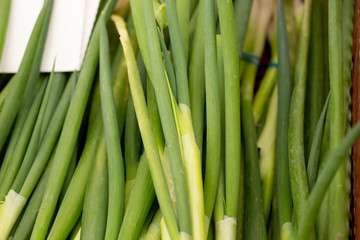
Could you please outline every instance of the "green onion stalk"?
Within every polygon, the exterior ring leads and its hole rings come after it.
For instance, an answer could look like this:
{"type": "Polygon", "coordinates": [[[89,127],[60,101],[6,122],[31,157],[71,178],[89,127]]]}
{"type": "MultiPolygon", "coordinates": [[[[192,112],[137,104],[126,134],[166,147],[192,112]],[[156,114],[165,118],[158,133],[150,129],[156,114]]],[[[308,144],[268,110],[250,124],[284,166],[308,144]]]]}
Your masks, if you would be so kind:
{"type": "Polygon", "coordinates": [[[23,168],[25,171],[19,172],[14,183],[12,187],[15,190],[10,190],[7,196],[10,196],[16,194],[18,199],[24,199],[24,204],[18,205],[16,201],[11,202],[7,202],[1,207],[6,207],[5,205],[13,209],[12,215],[2,214],[1,213],[0,220],[6,222],[7,224],[1,224],[5,229],[8,224],[10,229],[14,223],[13,221],[8,218],[16,220],[21,212],[25,204],[30,197],[38,182],[44,169],[46,166],[58,137],[63,124],[70,100],[72,89],[74,85],[76,78],[73,77],[68,83],[66,88],[55,111],[54,115],[51,120],[49,125],[53,127],[48,129],[40,145],[38,153],[31,168],[32,170],[23,168]],[[18,192],[19,194],[15,193],[18,192]]]}
{"type": "MultiPolygon", "coordinates": [[[[20,213],[26,202],[26,198],[20,195],[13,190],[10,190],[11,182],[9,188],[4,190],[3,183],[1,185],[4,193],[8,192],[5,198],[5,202],[0,205],[0,217],[2,224],[0,228],[1,232],[2,232],[1,239],[7,239],[9,233],[10,233],[11,229],[20,213]]],[[[38,113],[41,103],[41,101],[45,91],[46,82],[44,82],[41,88],[36,97],[30,112],[29,116],[35,115],[33,122],[34,122],[38,113]]],[[[11,171],[9,170],[9,174],[16,175],[16,171],[11,171]]]]}
{"type": "Polygon", "coordinates": [[[260,136],[257,141],[257,145],[260,150],[259,154],[259,158],[260,172],[262,183],[262,188],[265,220],[267,224],[270,216],[271,205],[273,197],[274,181],[275,170],[276,146],[276,127],[278,107],[277,103],[278,101],[278,91],[276,86],[270,100],[269,106],[264,128],[260,136]]]}
{"type": "Polygon", "coordinates": [[[7,168],[6,172],[0,186],[0,196],[4,196],[8,193],[20,167],[22,161],[31,135],[37,118],[40,110],[45,92],[47,84],[46,80],[42,85],[30,109],[29,114],[24,124],[23,130],[18,143],[15,149],[12,160],[9,164],[7,168]]]}
{"type": "Polygon", "coordinates": [[[146,233],[143,234],[145,235],[140,236],[139,240],[160,240],[161,238],[160,224],[162,217],[160,209],[158,209],[155,214],[150,224],[146,229],[146,233]]]}
{"type": "MultiPolygon", "coordinates": [[[[192,226],[192,234],[193,239],[203,239],[206,237],[205,230],[205,225],[204,202],[201,163],[201,154],[196,142],[193,127],[190,106],[189,88],[188,84],[186,59],[184,55],[184,46],[181,40],[181,33],[175,7],[175,1],[171,0],[165,0],[168,23],[170,37],[174,61],[178,96],[178,109],[176,104],[173,103],[173,110],[176,116],[180,132],[179,141],[182,144],[183,158],[186,178],[188,183],[188,187],[190,206],[190,211],[192,226]]],[[[175,181],[175,189],[176,187],[176,179],[175,181]]]]}
{"type": "MultiPolygon", "coordinates": [[[[251,63],[251,61],[242,69],[243,73],[242,78],[241,92],[242,96],[241,101],[242,126],[244,146],[245,152],[244,150],[245,184],[245,206],[246,206],[244,214],[244,239],[266,239],[266,225],[264,213],[264,209],[259,166],[259,158],[256,143],[256,135],[255,122],[253,116],[253,109],[252,105],[255,79],[258,65],[258,62],[251,63]],[[258,204],[250,204],[256,202],[258,204]]],[[[266,30],[273,12],[273,8],[270,6],[260,1],[254,1],[252,11],[250,16],[249,29],[254,27],[258,30],[253,34],[249,35],[245,42],[244,51],[246,51],[253,56],[258,56],[262,54],[265,43],[266,35],[267,31],[266,30]],[[260,15],[262,18],[255,18],[260,15]],[[254,38],[254,42],[250,40],[254,38]]],[[[270,0],[268,4],[272,3],[270,0]]],[[[245,56],[243,51],[243,58],[245,56]]]]}
{"type": "Polygon", "coordinates": [[[321,18],[321,5],[320,1],[313,1],[312,6],[310,34],[309,59],[308,62],[307,87],[305,104],[305,127],[304,140],[305,148],[306,164],[308,164],[310,151],[312,144],[314,136],[316,125],[320,116],[324,102],[325,102],[327,92],[324,88],[324,67],[325,63],[323,57],[323,50],[322,46],[323,38],[321,18]]]}
{"type": "MultiPolygon", "coordinates": [[[[64,180],[71,159],[71,155],[75,146],[77,136],[79,132],[81,123],[83,118],[86,105],[90,92],[99,56],[99,36],[100,26],[98,21],[91,37],[88,50],[85,56],[84,63],[79,75],[78,81],[74,93],[64,124],[64,126],[59,139],[59,143],[57,151],[55,155],[52,170],[44,194],[42,202],[35,224],[31,239],[45,239],[56,205],[64,180]]],[[[110,0],[106,4],[100,18],[108,19],[116,1],[110,0]]]]}
{"type": "Polygon", "coordinates": [[[190,9],[191,7],[190,0],[183,0],[181,1],[176,1],[177,14],[178,16],[180,30],[181,34],[181,38],[184,51],[185,59],[186,63],[188,62],[189,44],[189,34],[190,14],[190,9]]]}
{"type": "MultiPolygon", "coordinates": [[[[10,88],[0,114],[0,123],[2,123],[4,127],[0,130],[0,149],[2,149],[6,139],[15,120],[14,129],[13,129],[0,172],[0,182],[2,182],[8,166],[10,162],[28,114],[36,92],[37,82],[39,80],[39,71],[45,44],[52,11],[52,7],[53,1],[50,0],[45,2],[36,22],[33,31],[31,35],[18,71],[11,79],[12,87],[10,88]]],[[[5,196],[0,196],[1,200],[5,196]]]]}
{"type": "Polygon", "coordinates": [[[15,230],[13,238],[18,240],[22,239],[26,239],[30,237],[36,218],[38,210],[40,206],[42,197],[43,195],[50,171],[53,157],[53,154],[47,166],[36,187],[27,204],[23,214],[19,220],[18,226],[14,226],[15,230]]]}
{"type": "Polygon", "coordinates": [[[337,148],[332,153],[328,158],[324,167],[319,175],[312,191],[309,197],[306,202],[304,210],[300,219],[298,229],[294,238],[299,240],[308,239],[311,235],[314,225],[316,218],[315,216],[318,214],[320,207],[322,201],[333,180],[337,173],[347,156],[351,147],[360,135],[360,123],[357,123],[348,133],[339,144],[337,148]]]}
{"type": "Polygon", "coordinates": [[[240,109],[240,85],[239,64],[237,40],[233,4],[231,1],[217,0],[222,46],[222,51],[224,66],[224,73],[225,109],[225,161],[224,165],[225,175],[225,209],[223,217],[225,224],[222,224],[218,229],[218,234],[225,236],[229,239],[235,239],[236,235],[239,199],[239,189],[241,158],[241,132],[240,109]]]}
{"type": "MultiPolygon", "coordinates": [[[[215,224],[215,235],[217,239],[223,238],[222,234],[227,231],[224,231],[225,228],[224,223],[229,220],[224,221],[225,215],[225,210],[224,201],[225,197],[224,162],[223,160],[225,155],[225,112],[224,108],[225,104],[224,77],[224,68],[222,50],[222,43],[220,35],[216,35],[217,58],[218,74],[219,83],[220,101],[220,111],[221,129],[220,134],[221,132],[221,153],[220,151],[221,157],[218,181],[218,185],[216,193],[213,213],[213,217],[215,224]]],[[[239,211],[243,210],[243,203],[242,205],[239,199],[239,211]]],[[[238,222],[241,218],[241,213],[238,219],[238,222]]],[[[241,187],[239,191],[241,193],[241,187]]]]}
{"type": "MultiPolygon", "coordinates": [[[[303,20],[301,28],[298,52],[295,70],[295,83],[291,99],[291,103],[289,119],[288,145],[289,161],[289,168],[291,189],[294,206],[294,225],[296,227],[303,211],[305,206],[305,202],[309,194],[309,190],[306,173],[305,160],[304,137],[304,113],[305,105],[306,83],[307,64],[309,47],[310,27],[311,5],[312,0],[307,0],[305,3],[305,7],[303,20]]],[[[315,237],[314,230],[310,238],[312,239],[315,237]]]]}
{"type": "Polygon", "coordinates": [[[317,176],[319,168],[321,149],[322,151],[322,143],[325,130],[325,121],[326,117],[328,114],[328,108],[330,96],[329,94],[324,105],[320,116],[316,126],[311,148],[309,156],[309,158],[307,166],[307,175],[309,187],[310,191],[312,189],[316,181],[317,176]]]}
{"type": "Polygon", "coordinates": [[[153,204],[155,197],[155,192],[151,176],[147,158],[145,153],[143,153],[140,158],[137,173],[134,182],[132,190],[130,193],[129,200],[125,213],[122,225],[117,239],[124,239],[135,240],[139,239],[143,225],[146,219],[150,209],[153,204]],[[136,221],[133,220],[136,219],[136,221]]]}
{"type": "Polygon", "coordinates": [[[247,1],[236,0],[234,3],[235,19],[235,23],[237,27],[237,31],[238,51],[238,56],[240,57],[242,56],[243,48],[248,27],[249,20],[253,3],[253,0],[245,0],[247,1]]]}
{"type": "Polygon", "coordinates": [[[120,141],[119,129],[117,120],[116,107],[112,86],[112,80],[110,66],[109,45],[105,23],[102,18],[100,20],[101,25],[100,30],[100,86],[101,106],[102,112],[106,144],[108,164],[108,172],[109,176],[108,183],[109,192],[107,224],[106,228],[105,239],[115,239],[118,235],[124,213],[125,205],[125,173],[120,141]]]}
{"type": "Polygon", "coordinates": [[[109,179],[108,174],[108,160],[106,156],[106,145],[101,143],[101,141],[105,142],[104,137],[100,142],[97,151],[94,164],[87,183],[86,191],[84,201],[82,217],[82,224],[81,239],[104,239],[106,230],[108,206],[109,206],[109,187],[108,183],[109,179]]]}
{"type": "MultiPolygon", "coordinates": [[[[172,177],[170,162],[168,149],[165,145],[165,141],[162,129],[158,106],[157,106],[155,89],[152,85],[150,78],[148,78],[147,91],[147,100],[150,120],[153,128],[157,145],[165,175],[169,193],[173,204],[174,208],[176,208],[176,198],[174,189],[174,185],[173,176],[172,177]]],[[[170,90],[168,91],[172,93],[173,98],[177,99],[177,91],[175,71],[170,56],[169,52],[167,49],[163,34],[164,34],[164,27],[169,25],[168,24],[165,5],[164,3],[158,6],[157,14],[155,16],[157,22],[160,27],[160,30],[158,30],[161,49],[163,54],[163,58],[164,63],[170,90]]],[[[163,217],[160,222],[160,229],[163,239],[170,239],[170,237],[163,217]]],[[[175,209],[175,215],[177,212],[175,209]]]]}
{"type": "MultiPolygon", "coordinates": [[[[136,115],[139,120],[139,126],[151,175],[159,203],[161,209],[168,229],[173,240],[174,239],[180,239],[180,235],[178,227],[175,213],[167,186],[165,176],[156,143],[153,131],[151,125],[143,91],[134,53],[130,43],[130,41],[123,18],[118,17],[115,22],[120,35],[120,40],[122,44],[127,62],[127,66],[128,70],[130,87],[133,98],[136,115]]],[[[134,16],[135,30],[143,20],[143,15],[136,15],[134,9],[141,7],[141,2],[132,1],[131,4],[134,16]]],[[[146,67],[150,55],[142,54],[146,67]]],[[[144,43],[139,40],[140,49],[142,49],[144,43]]],[[[131,198],[135,190],[135,185],[130,197],[131,198]]],[[[129,205],[127,209],[131,209],[129,205]]],[[[153,33],[156,34],[156,29],[153,33]]],[[[151,5],[146,7],[152,7],[151,5]]]]}
{"type": "Polygon", "coordinates": [[[138,166],[138,161],[140,157],[141,138],[137,123],[132,97],[130,95],[129,99],[126,114],[125,126],[124,139],[124,156],[126,172],[125,193],[125,208],[126,208],[129,198],[135,179],[138,166]]]}
{"type": "Polygon", "coordinates": [[[7,96],[11,85],[11,81],[1,90],[0,95],[0,112],[2,108],[2,107],[4,104],[5,100],[7,96]]]}
{"type": "MultiPolygon", "coordinates": [[[[161,215],[161,212],[156,201],[154,201],[147,215],[145,220],[142,225],[141,230],[141,232],[139,238],[140,238],[146,234],[147,230],[151,223],[157,211],[159,211],[161,215]]],[[[161,216],[159,221],[160,223],[161,218],[161,216]]]]}
{"type": "MultiPolygon", "coordinates": [[[[317,218],[315,227],[316,229],[317,239],[322,240],[328,239],[329,231],[329,207],[330,201],[329,194],[329,190],[327,190],[323,200],[321,204],[317,218]]],[[[317,178],[321,172],[324,168],[330,155],[330,146],[329,148],[330,142],[330,112],[329,108],[330,96],[327,105],[328,103],[328,109],[326,114],[324,126],[324,130],[322,136],[322,140],[320,154],[319,164],[317,178]]]]}
{"type": "Polygon", "coordinates": [[[199,0],[198,3],[196,20],[195,29],[193,37],[192,46],[189,61],[189,91],[191,108],[193,125],[197,145],[199,148],[202,154],[203,141],[204,129],[205,93],[205,82],[204,59],[204,28],[205,24],[204,19],[205,4],[205,0],[199,0]]]}
{"type": "Polygon", "coordinates": [[[5,41],[6,34],[7,30],[9,17],[10,16],[11,2],[13,1],[9,0],[5,0],[0,3],[0,15],[1,15],[3,20],[1,21],[0,26],[0,61],[1,59],[1,58],[5,41]]]}
{"type": "MultiPolygon", "coordinates": [[[[76,170],[57,214],[54,222],[49,234],[49,238],[63,238],[67,236],[73,228],[81,214],[83,208],[83,204],[87,182],[94,162],[94,157],[98,148],[105,148],[105,136],[103,130],[101,113],[99,108],[100,104],[100,93],[98,88],[95,88],[95,93],[93,97],[91,106],[88,131],[85,146],[76,170]],[[99,142],[104,146],[98,146],[99,142]]],[[[126,108],[128,97],[128,81],[127,81],[125,60],[120,46],[119,47],[113,64],[112,75],[114,79],[113,84],[114,99],[116,104],[116,108],[119,131],[119,135],[122,135],[126,108]]],[[[105,155],[101,157],[106,156],[106,152],[102,151],[105,155]]]]}
{"type": "Polygon", "coordinates": [[[207,131],[206,138],[206,161],[204,187],[205,215],[206,233],[208,234],[210,222],[212,215],[215,202],[218,185],[220,171],[222,142],[221,141],[221,129],[220,98],[219,81],[217,60],[216,39],[214,0],[205,0],[205,22],[207,23],[204,30],[205,50],[205,80],[206,110],[206,122],[207,126],[206,131],[207,131]]]}
{"type": "Polygon", "coordinates": [[[69,239],[72,240],[80,240],[81,232],[81,220],[80,218],[74,227],[69,235],[69,239]]]}
{"type": "Polygon", "coordinates": [[[287,239],[291,232],[292,224],[291,226],[292,214],[292,200],[290,186],[289,170],[288,151],[288,140],[289,118],[291,95],[291,78],[290,51],[284,9],[284,0],[277,0],[277,36],[278,66],[278,77],[277,81],[278,93],[278,106],[282,106],[278,108],[277,125],[276,160],[276,174],[277,184],[276,188],[277,192],[278,208],[280,231],[281,239],[287,239]]]}
{"type": "MultiPolygon", "coordinates": [[[[329,1],[328,5],[329,53],[329,66],[330,88],[331,97],[329,109],[331,114],[330,127],[330,143],[331,155],[336,148],[337,148],[345,133],[345,123],[347,116],[345,115],[344,102],[344,85],[346,85],[343,74],[344,63],[343,62],[343,26],[341,21],[337,21],[334,19],[342,19],[342,9],[343,1],[329,1]]],[[[343,162],[334,179],[330,187],[329,196],[330,194],[329,234],[328,238],[335,238],[338,236],[344,237],[346,239],[349,233],[348,218],[349,220],[348,211],[344,206],[348,206],[347,202],[346,177],[346,164],[343,162]]]]}
{"type": "MultiPolygon", "coordinates": [[[[55,218],[55,220],[49,234],[49,237],[59,238],[63,238],[67,236],[75,225],[77,220],[80,216],[83,208],[83,203],[85,195],[86,186],[94,161],[94,157],[98,148],[99,143],[105,144],[105,138],[100,108],[100,92],[98,88],[100,84],[95,87],[95,92],[91,104],[89,120],[89,124],[86,141],[82,154],[72,180],[62,203],[55,218]]],[[[121,46],[119,46],[113,62],[112,75],[113,79],[113,88],[114,98],[116,105],[117,118],[120,136],[122,135],[125,118],[126,107],[128,103],[129,89],[125,60],[121,46]]],[[[135,42],[131,42],[135,46],[135,42]]],[[[132,26],[129,22],[129,27],[132,26]]]]}
{"type": "Polygon", "coordinates": [[[6,192],[10,191],[10,186],[16,193],[20,191],[23,181],[27,174],[33,162],[35,156],[39,148],[39,144],[45,133],[43,128],[47,128],[50,122],[50,118],[54,112],[57,103],[58,103],[64,88],[65,82],[65,74],[56,74],[51,73],[42,101],[40,109],[38,111],[35,124],[31,126],[29,130],[30,138],[26,138],[26,132],[28,120],[32,114],[28,114],[28,118],[25,124],[16,149],[12,157],[12,161],[7,172],[7,174],[2,183],[0,189],[6,192]],[[7,187],[6,184],[10,184],[7,187]]]}

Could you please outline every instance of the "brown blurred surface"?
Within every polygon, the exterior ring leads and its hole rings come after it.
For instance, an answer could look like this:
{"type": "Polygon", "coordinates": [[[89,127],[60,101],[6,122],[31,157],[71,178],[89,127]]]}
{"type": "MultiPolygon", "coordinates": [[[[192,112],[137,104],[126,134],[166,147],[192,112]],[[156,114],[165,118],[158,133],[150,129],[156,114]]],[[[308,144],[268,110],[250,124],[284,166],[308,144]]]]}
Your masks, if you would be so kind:
{"type": "MultiPolygon", "coordinates": [[[[353,78],[352,101],[352,106],[353,118],[352,116],[353,125],[360,120],[360,115],[360,0],[356,0],[355,7],[354,30],[353,58],[353,78]]],[[[352,174],[353,178],[352,185],[353,192],[352,205],[352,224],[353,236],[356,240],[360,240],[360,140],[357,140],[353,148],[353,163],[352,174]]]]}

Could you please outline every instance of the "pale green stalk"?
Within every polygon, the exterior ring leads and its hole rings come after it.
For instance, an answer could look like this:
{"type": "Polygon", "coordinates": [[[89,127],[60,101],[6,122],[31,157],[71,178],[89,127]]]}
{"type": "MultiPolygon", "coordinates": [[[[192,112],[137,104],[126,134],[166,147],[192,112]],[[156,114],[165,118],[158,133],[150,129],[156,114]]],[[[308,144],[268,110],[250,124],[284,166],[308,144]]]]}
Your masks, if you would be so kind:
{"type": "MultiPolygon", "coordinates": [[[[181,38],[180,28],[175,7],[175,2],[172,0],[165,0],[172,50],[174,61],[176,77],[178,98],[178,106],[173,98],[173,111],[176,115],[175,117],[179,128],[177,133],[180,134],[179,142],[182,143],[183,157],[186,179],[187,177],[190,205],[190,212],[191,218],[193,239],[202,239],[206,238],[205,227],[204,202],[201,166],[201,156],[199,148],[196,144],[192,121],[190,107],[190,102],[187,75],[187,66],[182,43],[181,38]]],[[[172,93],[171,89],[169,89],[170,96],[172,93]]],[[[175,190],[177,186],[175,181],[175,190]]],[[[178,200],[180,198],[178,194],[177,196],[178,200]]],[[[181,204],[180,200],[177,204],[181,204]]],[[[178,215],[182,215],[179,211],[178,215]]]]}
{"type": "Polygon", "coordinates": [[[276,148],[276,131],[277,115],[278,107],[277,103],[278,99],[278,91],[276,86],[270,100],[269,106],[264,128],[259,138],[258,137],[257,145],[260,150],[259,155],[260,167],[260,171],[262,182],[262,186],[265,220],[268,224],[270,214],[272,199],[273,201],[273,196],[275,168],[276,148]]]}
{"type": "Polygon", "coordinates": [[[160,222],[162,218],[161,212],[160,209],[158,209],[155,214],[150,224],[147,229],[145,234],[138,239],[140,240],[159,240],[161,239],[160,222]]]}
{"type": "Polygon", "coordinates": [[[81,232],[81,218],[80,218],[73,229],[69,235],[69,239],[72,240],[80,240],[81,232]]]}
{"type": "MultiPolygon", "coordinates": [[[[167,82],[162,61],[158,36],[156,33],[156,28],[154,15],[150,4],[143,0],[143,12],[145,19],[145,25],[147,29],[142,34],[146,34],[147,44],[148,52],[142,52],[143,55],[147,53],[149,54],[150,64],[147,65],[147,69],[151,68],[151,74],[149,74],[155,89],[157,102],[158,102],[160,116],[164,133],[165,139],[170,156],[172,173],[174,178],[175,190],[177,198],[177,203],[180,231],[191,236],[191,218],[189,202],[189,194],[187,186],[185,170],[183,164],[181,144],[179,140],[179,134],[176,122],[175,113],[172,108],[172,105],[169,93],[169,86],[167,82]]],[[[186,98],[186,92],[181,94],[178,87],[178,99],[186,98]],[[180,95],[184,95],[181,98],[180,95]]],[[[187,83],[181,83],[184,85],[187,83]]],[[[182,89],[186,91],[186,88],[182,89]]]]}
{"type": "MultiPolygon", "coordinates": [[[[130,87],[134,102],[136,114],[138,119],[142,119],[139,122],[139,127],[145,149],[145,151],[149,165],[151,174],[160,206],[166,220],[167,226],[173,239],[179,239],[179,233],[175,214],[167,187],[165,176],[162,169],[160,157],[157,148],[147,109],[144,95],[139,74],[136,63],[135,57],[131,46],[129,37],[123,19],[118,17],[113,19],[115,22],[120,35],[120,40],[123,47],[128,69],[130,87]]],[[[135,0],[130,3],[138,4],[135,0]]],[[[135,22],[134,20],[136,27],[136,19],[135,22]]]]}

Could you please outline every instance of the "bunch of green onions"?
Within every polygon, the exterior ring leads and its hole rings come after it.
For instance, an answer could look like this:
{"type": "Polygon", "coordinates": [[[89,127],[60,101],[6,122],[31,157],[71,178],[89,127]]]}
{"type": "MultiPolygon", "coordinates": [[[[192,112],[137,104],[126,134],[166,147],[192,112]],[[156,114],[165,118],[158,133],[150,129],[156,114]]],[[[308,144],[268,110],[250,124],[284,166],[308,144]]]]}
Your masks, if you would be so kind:
{"type": "MultiPolygon", "coordinates": [[[[17,74],[0,74],[0,240],[87,239],[125,240],[148,239],[195,240],[216,239],[220,240],[311,239],[349,239],[350,186],[349,169],[351,147],[360,134],[360,124],[350,127],[350,97],[354,0],[308,0],[302,1],[276,0],[132,0],[123,2],[120,9],[114,11],[116,0],[104,1],[98,15],[80,72],[67,73],[39,73],[54,0],[46,0],[36,22],[17,74]]],[[[6,33],[11,1],[1,1],[0,12],[6,19],[0,23],[0,58],[6,33]]]]}

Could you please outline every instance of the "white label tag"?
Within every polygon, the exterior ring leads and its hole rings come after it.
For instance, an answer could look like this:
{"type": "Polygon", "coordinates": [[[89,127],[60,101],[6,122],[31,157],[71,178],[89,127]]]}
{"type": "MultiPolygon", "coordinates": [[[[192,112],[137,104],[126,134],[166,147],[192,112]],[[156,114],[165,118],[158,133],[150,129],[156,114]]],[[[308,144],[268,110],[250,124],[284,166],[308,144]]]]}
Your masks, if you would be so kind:
{"type": "MultiPolygon", "coordinates": [[[[100,0],[55,0],[54,3],[50,25],[41,66],[41,72],[51,72],[54,61],[56,57],[55,71],[62,72],[80,70],[83,60],[89,39],[94,23],[100,0]]],[[[17,71],[19,67],[31,33],[37,18],[45,0],[12,0],[10,14],[4,48],[0,63],[0,72],[13,73],[17,71]]]]}

